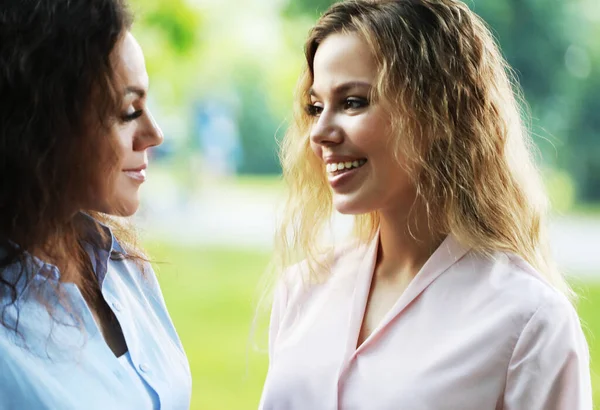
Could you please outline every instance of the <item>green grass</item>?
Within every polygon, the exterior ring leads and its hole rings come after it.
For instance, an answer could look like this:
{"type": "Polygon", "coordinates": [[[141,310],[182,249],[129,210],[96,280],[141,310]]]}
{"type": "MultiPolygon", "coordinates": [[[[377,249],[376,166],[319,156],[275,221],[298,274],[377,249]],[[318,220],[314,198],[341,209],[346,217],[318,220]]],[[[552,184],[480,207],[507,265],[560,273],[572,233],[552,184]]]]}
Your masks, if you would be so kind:
{"type": "Polygon", "coordinates": [[[190,361],[193,380],[192,402],[191,409],[215,410],[230,409],[257,409],[269,359],[266,353],[266,328],[256,332],[265,337],[256,338],[265,353],[259,352],[251,346],[250,329],[253,318],[259,279],[268,261],[268,254],[239,250],[185,248],[152,244],[148,247],[154,261],[158,261],[155,266],[169,310],[190,361]]]}
{"type": "Polygon", "coordinates": [[[592,377],[592,386],[594,390],[594,402],[596,408],[600,408],[600,312],[600,282],[596,282],[580,283],[575,283],[574,287],[580,296],[578,307],[579,314],[589,345],[591,357],[592,377]]]}
{"type": "MultiPolygon", "coordinates": [[[[258,404],[267,366],[267,355],[250,348],[250,332],[259,280],[268,260],[268,254],[236,249],[222,249],[190,248],[150,244],[149,250],[154,260],[159,262],[156,267],[167,304],[185,348],[191,365],[193,381],[192,409],[214,410],[231,409],[256,409],[258,404]]],[[[600,403],[600,295],[600,283],[577,283],[576,290],[582,295],[578,308],[589,343],[592,357],[592,380],[595,402],[600,403]]],[[[261,347],[266,348],[266,329],[262,326],[258,332],[261,347]]]]}

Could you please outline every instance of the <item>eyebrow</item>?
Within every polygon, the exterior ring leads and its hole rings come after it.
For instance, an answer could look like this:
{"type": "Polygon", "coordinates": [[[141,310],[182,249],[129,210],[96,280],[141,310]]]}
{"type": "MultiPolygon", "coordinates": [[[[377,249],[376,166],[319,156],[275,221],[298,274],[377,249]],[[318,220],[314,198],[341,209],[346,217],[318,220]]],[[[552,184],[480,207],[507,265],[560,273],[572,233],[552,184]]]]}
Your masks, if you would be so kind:
{"type": "MultiPolygon", "coordinates": [[[[369,89],[373,86],[369,83],[360,81],[353,81],[351,82],[343,83],[336,86],[333,90],[333,94],[336,95],[344,94],[350,90],[357,88],[367,88],[369,89]]],[[[312,86],[309,90],[309,96],[318,96],[318,95],[312,86]]]]}
{"type": "Polygon", "coordinates": [[[140,87],[136,86],[129,86],[125,88],[125,92],[124,95],[126,96],[130,94],[135,94],[140,98],[144,98],[146,95],[146,90],[140,87]]]}

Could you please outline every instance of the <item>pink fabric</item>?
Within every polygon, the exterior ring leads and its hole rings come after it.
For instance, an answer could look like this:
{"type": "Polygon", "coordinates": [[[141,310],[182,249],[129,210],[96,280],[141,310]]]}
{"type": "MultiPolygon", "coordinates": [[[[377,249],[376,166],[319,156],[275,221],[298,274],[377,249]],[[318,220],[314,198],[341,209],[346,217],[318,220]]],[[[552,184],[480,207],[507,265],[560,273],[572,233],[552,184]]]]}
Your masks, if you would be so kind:
{"type": "Polygon", "coordinates": [[[321,409],[376,410],[477,410],[494,409],[517,410],[592,410],[588,349],[576,312],[565,298],[545,282],[534,269],[519,257],[502,253],[487,257],[465,249],[450,235],[430,258],[382,322],[357,350],[356,346],[374,269],[378,238],[368,245],[338,252],[330,268],[329,280],[319,284],[302,284],[303,264],[292,267],[277,289],[272,312],[269,347],[270,362],[260,406],[264,410],[317,410],[321,409]]]}

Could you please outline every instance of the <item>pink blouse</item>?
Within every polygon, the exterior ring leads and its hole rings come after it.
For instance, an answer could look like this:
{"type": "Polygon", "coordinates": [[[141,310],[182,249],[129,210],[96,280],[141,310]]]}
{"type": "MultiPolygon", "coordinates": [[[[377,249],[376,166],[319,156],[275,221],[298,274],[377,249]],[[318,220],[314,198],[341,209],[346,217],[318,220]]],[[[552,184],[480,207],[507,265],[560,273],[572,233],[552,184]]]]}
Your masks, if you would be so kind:
{"type": "Polygon", "coordinates": [[[262,410],[327,410],[331,409],[366,410],[480,410],[493,409],[516,410],[592,410],[588,348],[577,314],[566,298],[547,284],[537,272],[520,257],[506,253],[484,256],[461,246],[453,236],[449,236],[429,259],[383,320],[360,347],[356,348],[376,259],[378,237],[370,244],[337,252],[326,281],[318,284],[302,284],[303,264],[292,267],[276,291],[271,318],[269,348],[270,364],[260,404],[262,410]]]}

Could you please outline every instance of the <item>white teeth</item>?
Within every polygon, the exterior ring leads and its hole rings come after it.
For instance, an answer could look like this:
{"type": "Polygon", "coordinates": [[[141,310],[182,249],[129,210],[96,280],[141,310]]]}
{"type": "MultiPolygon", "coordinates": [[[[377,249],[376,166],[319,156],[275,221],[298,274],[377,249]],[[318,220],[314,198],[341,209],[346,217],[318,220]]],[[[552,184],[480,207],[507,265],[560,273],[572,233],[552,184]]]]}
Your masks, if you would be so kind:
{"type": "Polygon", "coordinates": [[[333,173],[340,170],[348,169],[357,168],[363,165],[366,161],[365,159],[361,159],[361,160],[350,161],[337,163],[331,163],[326,165],[326,171],[329,173],[333,173]]]}

